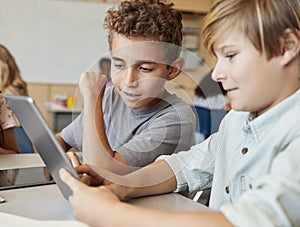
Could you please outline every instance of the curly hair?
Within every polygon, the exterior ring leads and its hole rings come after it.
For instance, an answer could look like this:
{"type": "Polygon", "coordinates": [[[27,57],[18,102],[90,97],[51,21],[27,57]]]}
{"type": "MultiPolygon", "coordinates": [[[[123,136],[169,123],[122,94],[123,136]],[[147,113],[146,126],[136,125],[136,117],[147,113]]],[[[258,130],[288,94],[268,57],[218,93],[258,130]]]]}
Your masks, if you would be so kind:
{"type": "Polygon", "coordinates": [[[0,44],[0,90],[4,93],[12,93],[16,95],[27,96],[28,96],[27,85],[27,83],[21,78],[20,71],[16,63],[14,58],[11,53],[10,53],[6,47],[0,44]]]}
{"type": "Polygon", "coordinates": [[[158,0],[128,0],[121,2],[118,8],[112,8],[108,10],[104,22],[104,28],[108,29],[109,33],[108,38],[109,45],[111,50],[113,34],[116,33],[122,34],[128,38],[144,38],[150,41],[155,41],[166,42],[180,47],[182,43],[182,16],[180,12],[172,8],[174,4],[158,0]]]}

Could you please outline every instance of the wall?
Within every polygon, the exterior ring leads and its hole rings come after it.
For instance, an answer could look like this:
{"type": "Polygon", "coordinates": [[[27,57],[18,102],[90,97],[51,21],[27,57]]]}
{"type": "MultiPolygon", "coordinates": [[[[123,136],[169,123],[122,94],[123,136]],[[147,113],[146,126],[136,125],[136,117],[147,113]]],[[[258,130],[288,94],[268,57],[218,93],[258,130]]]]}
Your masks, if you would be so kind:
{"type": "Polygon", "coordinates": [[[105,13],[112,5],[109,4],[54,0],[0,0],[0,42],[8,47],[14,55],[19,66],[22,71],[22,75],[25,80],[29,82],[40,83],[54,83],[77,84],[80,73],[88,69],[98,61],[102,56],[108,52],[107,35],[102,25],[105,13]]]}
{"type": "Polygon", "coordinates": [[[212,4],[213,0],[170,0],[171,3],[172,1],[175,5],[175,8],[179,9],[183,11],[195,12],[200,13],[207,13],[210,8],[210,7],[212,4]]]}
{"type": "MultiPolygon", "coordinates": [[[[51,125],[51,115],[47,112],[45,107],[45,103],[50,101],[54,103],[54,95],[57,94],[66,94],[73,97],[75,96],[78,97],[79,91],[78,92],[78,87],[77,85],[69,84],[53,84],[47,83],[49,84],[41,83],[28,83],[28,88],[29,94],[35,101],[38,107],[42,114],[45,118],[49,125],[50,127],[51,125]]],[[[77,100],[77,101],[82,102],[81,100],[77,100]]]]}

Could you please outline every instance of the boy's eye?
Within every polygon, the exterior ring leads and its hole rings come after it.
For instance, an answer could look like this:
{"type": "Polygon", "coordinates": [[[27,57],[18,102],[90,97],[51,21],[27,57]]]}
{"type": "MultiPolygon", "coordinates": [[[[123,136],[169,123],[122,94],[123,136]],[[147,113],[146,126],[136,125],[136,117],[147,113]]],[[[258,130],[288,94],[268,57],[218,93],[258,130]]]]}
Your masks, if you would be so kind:
{"type": "Polygon", "coordinates": [[[234,53],[231,54],[227,54],[226,57],[227,58],[230,60],[235,56],[237,55],[234,53]]]}
{"type": "Polygon", "coordinates": [[[139,67],[139,69],[143,72],[151,72],[152,70],[152,68],[144,67],[139,67]]]}
{"type": "Polygon", "coordinates": [[[126,66],[123,64],[115,64],[115,66],[114,64],[115,68],[120,70],[125,68],[126,66]]]}

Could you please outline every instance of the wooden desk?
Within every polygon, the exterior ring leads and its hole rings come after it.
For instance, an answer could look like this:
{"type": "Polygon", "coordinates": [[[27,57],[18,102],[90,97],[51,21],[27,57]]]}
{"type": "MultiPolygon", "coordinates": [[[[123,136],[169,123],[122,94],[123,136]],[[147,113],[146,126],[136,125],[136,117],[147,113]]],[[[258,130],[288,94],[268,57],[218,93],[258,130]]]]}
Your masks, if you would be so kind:
{"type": "MultiPolygon", "coordinates": [[[[0,195],[6,199],[5,203],[0,204],[0,211],[40,220],[74,220],[74,217],[72,213],[72,208],[69,202],[64,199],[56,185],[52,185],[38,186],[19,189],[15,189],[0,191],[0,195]]],[[[178,194],[171,193],[163,195],[145,197],[129,201],[129,203],[148,208],[170,210],[202,210],[207,208],[200,204],[178,194]]]]}
{"type": "MultiPolygon", "coordinates": [[[[0,212],[3,212],[40,220],[74,220],[74,217],[72,213],[72,208],[68,201],[64,199],[56,184],[47,184],[49,185],[27,187],[15,189],[0,190],[0,195],[6,199],[5,203],[0,204],[0,212]]],[[[162,195],[145,197],[128,201],[129,203],[148,208],[170,210],[202,210],[207,208],[201,204],[193,201],[181,195],[173,193],[162,195]]],[[[0,162],[0,167],[6,162],[6,168],[26,167],[24,168],[33,167],[43,167],[44,165],[38,154],[21,154],[17,155],[1,155],[0,162]]]]}

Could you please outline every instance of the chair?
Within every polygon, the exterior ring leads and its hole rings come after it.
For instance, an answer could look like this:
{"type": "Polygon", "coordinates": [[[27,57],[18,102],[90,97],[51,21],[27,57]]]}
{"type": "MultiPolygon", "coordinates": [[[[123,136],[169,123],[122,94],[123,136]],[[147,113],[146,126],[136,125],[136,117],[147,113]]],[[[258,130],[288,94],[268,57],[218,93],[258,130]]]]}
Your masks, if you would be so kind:
{"type": "MultiPolygon", "coordinates": [[[[221,120],[223,119],[227,112],[225,110],[221,109],[217,110],[218,109],[213,109],[211,110],[207,108],[198,106],[193,106],[192,108],[194,111],[196,115],[196,132],[200,132],[203,135],[204,139],[208,138],[211,134],[218,131],[221,120]]],[[[199,191],[194,195],[193,199],[194,201],[202,203],[208,206],[210,197],[210,189],[208,189],[204,191],[199,191]]]]}
{"type": "Polygon", "coordinates": [[[29,138],[26,133],[22,127],[17,127],[19,128],[14,128],[14,130],[18,143],[20,150],[21,153],[34,153],[33,145],[32,144],[29,138]]]}
{"type": "Polygon", "coordinates": [[[220,123],[223,118],[226,114],[226,111],[222,109],[216,110],[218,109],[214,109],[210,110],[210,109],[198,106],[194,106],[193,109],[196,115],[197,122],[196,125],[196,131],[202,133],[205,139],[207,138],[213,133],[218,131],[220,123]]]}

